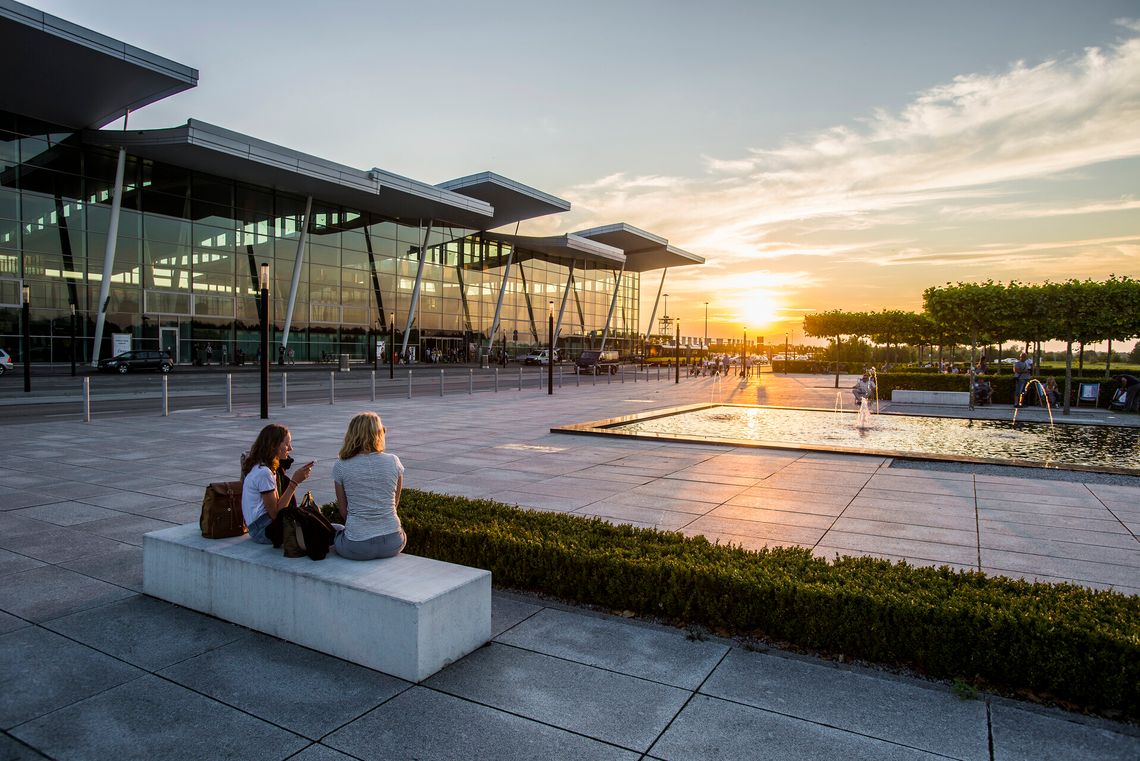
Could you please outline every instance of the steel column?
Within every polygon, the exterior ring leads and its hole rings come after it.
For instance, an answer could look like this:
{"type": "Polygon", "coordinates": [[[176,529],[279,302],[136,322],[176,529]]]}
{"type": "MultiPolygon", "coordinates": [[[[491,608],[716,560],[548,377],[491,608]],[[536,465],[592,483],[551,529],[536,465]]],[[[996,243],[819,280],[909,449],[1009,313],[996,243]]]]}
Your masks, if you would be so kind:
{"type": "Polygon", "coordinates": [[[287,305],[283,332],[282,336],[280,356],[284,356],[284,351],[287,347],[288,340],[303,263],[304,251],[307,240],[312,201],[311,195],[306,198],[305,210],[302,219],[301,230],[296,252],[293,272],[287,305]]]}
{"type": "Polygon", "coordinates": [[[113,271],[121,207],[126,155],[125,148],[119,148],[115,179],[113,189],[111,215],[107,235],[100,288],[91,366],[97,368],[100,355],[100,351],[104,328],[106,311],[108,306],[111,278],[113,271]]]}

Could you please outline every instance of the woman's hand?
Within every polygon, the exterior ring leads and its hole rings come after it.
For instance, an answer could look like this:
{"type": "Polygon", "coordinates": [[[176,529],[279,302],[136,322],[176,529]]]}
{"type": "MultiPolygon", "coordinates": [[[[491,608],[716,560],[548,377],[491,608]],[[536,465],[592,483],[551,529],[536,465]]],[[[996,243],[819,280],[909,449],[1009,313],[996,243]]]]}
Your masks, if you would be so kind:
{"type": "Polygon", "coordinates": [[[298,485],[309,478],[316,462],[312,461],[296,470],[291,480],[298,485]]]}

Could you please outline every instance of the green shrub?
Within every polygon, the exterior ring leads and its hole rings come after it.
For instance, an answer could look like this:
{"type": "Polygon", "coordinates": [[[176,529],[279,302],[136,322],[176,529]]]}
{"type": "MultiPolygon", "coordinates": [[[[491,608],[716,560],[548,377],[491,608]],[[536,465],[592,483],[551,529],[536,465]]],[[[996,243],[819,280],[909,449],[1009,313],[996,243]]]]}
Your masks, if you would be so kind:
{"type": "Polygon", "coordinates": [[[754,552],[667,532],[611,524],[578,516],[525,510],[489,501],[446,496],[405,489],[400,509],[410,553],[491,570],[497,585],[669,620],[681,626],[706,627],[723,634],[774,639],[799,647],[887,664],[908,666],[940,678],[964,678],[974,683],[1030,692],[1092,708],[1117,710],[1132,717],[1140,716],[1140,598],[1062,584],[1039,584],[941,568],[922,568],[871,558],[818,559],[805,549],[770,549],[754,552]]]}

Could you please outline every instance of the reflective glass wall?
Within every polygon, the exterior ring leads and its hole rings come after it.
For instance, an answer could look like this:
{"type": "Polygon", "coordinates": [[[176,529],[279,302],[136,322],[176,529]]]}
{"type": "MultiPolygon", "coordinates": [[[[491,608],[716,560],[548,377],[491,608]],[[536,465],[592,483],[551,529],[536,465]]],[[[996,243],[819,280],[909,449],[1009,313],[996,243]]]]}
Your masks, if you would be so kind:
{"type": "MultiPolygon", "coordinates": [[[[110,355],[113,334],[130,334],[133,348],[165,348],[183,363],[204,360],[208,348],[213,363],[255,356],[258,342],[257,271],[262,262],[271,265],[271,346],[282,344],[306,198],[128,156],[114,263],[110,273],[103,272],[117,154],[81,143],[76,133],[0,112],[0,345],[20,361],[20,285],[31,287],[32,362],[69,362],[74,304],[77,361],[89,361],[100,287],[105,275],[111,279],[101,357],[110,355]]],[[[618,273],[597,263],[552,259],[521,250],[514,252],[496,336],[490,334],[511,248],[468,229],[433,224],[419,273],[426,225],[401,223],[314,200],[286,341],[296,360],[307,361],[342,353],[371,358],[377,340],[411,347],[419,360],[430,356],[452,361],[471,361],[491,344],[514,355],[547,343],[548,310],[562,316],[558,344],[573,351],[600,344],[618,273]],[[410,327],[408,318],[418,273],[422,283],[410,327]]],[[[607,345],[630,352],[635,351],[639,284],[636,272],[622,276],[607,345]]]]}

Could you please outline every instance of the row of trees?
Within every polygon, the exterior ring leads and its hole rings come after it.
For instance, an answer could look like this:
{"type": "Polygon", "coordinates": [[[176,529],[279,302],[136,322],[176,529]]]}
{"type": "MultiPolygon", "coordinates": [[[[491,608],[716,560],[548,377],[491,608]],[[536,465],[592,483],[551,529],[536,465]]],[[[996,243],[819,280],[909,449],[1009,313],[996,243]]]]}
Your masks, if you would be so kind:
{"type": "Polygon", "coordinates": [[[1140,336],[1140,282],[1129,277],[1112,277],[1104,281],[1080,280],[1032,285],[1013,282],[1006,284],[992,282],[949,284],[924,290],[924,313],[891,310],[876,312],[847,312],[836,310],[805,316],[804,325],[805,335],[835,340],[838,357],[843,338],[864,337],[883,345],[939,346],[964,344],[972,346],[972,361],[976,361],[978,345],[1017,343],[1034,347],[1039,357],[1041,341],[1059,340],[1066,343],[1065,414],[1069,412],[1074,344],[1084,344],[1109,341],[1109,363],[1112,343],[1140,336]]]}

